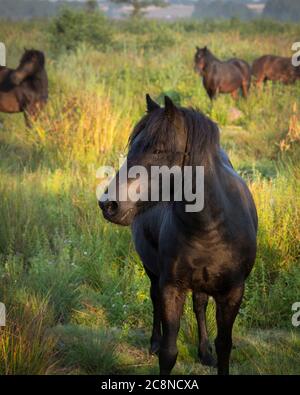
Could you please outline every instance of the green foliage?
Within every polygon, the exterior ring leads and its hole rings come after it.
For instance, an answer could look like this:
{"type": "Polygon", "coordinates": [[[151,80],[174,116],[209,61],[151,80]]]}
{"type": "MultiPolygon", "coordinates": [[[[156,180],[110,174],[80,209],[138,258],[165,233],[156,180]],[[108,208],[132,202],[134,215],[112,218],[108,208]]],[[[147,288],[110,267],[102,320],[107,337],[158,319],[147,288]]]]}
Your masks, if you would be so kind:
{"type": "Polygon", "coordinates": [[[107,331],[102,330],[98,328],[93,330],[88,328],[67,325],[65,326],[59,326],[54,330],[61,343],[61,355],[64,362],[69,369],[74,369],[74,372],[81,374],[110,374],[114,373],[117,359],[115,351],[116,349],[116,338],[112,334],[107,331]]]}
{"type": "Polygon", "coordinates": [[[95,12],[77,11],[67,8],[66,8],[61,11],[59,15],[52,20],[49,27],[49,40],[54,50],[60,51],[67,50],[67,51],[74,50],[79,46],[79,44],[85,43],[97,49],[105,49],[112,41],[113,34],[110,22],[107,19],[100,11],[95,12]]]}

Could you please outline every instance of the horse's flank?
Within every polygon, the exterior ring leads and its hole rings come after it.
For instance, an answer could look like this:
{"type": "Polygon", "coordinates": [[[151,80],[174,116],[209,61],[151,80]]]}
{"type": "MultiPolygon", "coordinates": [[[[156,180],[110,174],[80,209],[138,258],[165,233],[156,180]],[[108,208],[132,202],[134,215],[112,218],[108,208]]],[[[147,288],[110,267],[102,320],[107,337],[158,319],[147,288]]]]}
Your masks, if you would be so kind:
{"type": "Polygon", "coordinates": [[[261,86],[263,82],[269,81],[277,81],[286,84],[290,84],[295,83],[297,79],[300,79],[300,66],[297,67],[293,66],[291,58],[277,56],[271,55],[265,55],[253,61],[252,69],[252,73],[257,85],[261,86]]]}

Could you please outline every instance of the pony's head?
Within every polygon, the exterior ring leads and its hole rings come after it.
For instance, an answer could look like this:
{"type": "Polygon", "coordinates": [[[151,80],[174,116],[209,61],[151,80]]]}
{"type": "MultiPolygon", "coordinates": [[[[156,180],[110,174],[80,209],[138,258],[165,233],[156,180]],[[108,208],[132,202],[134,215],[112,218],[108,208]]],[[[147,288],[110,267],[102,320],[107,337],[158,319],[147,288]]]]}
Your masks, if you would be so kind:
{"type": "Polygon", "coordinates": [[[210,164],[209,157],[217,155],[219,140],[219,132],[217,126],[200,112],[176,106],[169,97],[165,96],[165,106],[162,108],[147,95],[147,113],[136,125],[129,139],[129,147],[127,159],[114,178],[106,191],[99,200],[99,204],[105,218],[110,221],[122,225],[130,225],[136,216],[153,206],[162,201],[174,201],[174,196],[177,185],[182,183],[180,177],[184,177],[183,167],[187,166],[210,164]],[[165,193],[169,194],[167,199],[165,193]]]}
{"type": "Polygon", "coordinates": [[[35,75],[44,68],[45,64],[45,57],[43,52],[36,50],[32,49],[28,50],[26,49],[20,61],[20,63],[16,70],[12,74],[11,79],[14,84],[18,85],[27,78],[35,75]]]}
{"type": "Polygon", "coordinates": [[[208,46],[201,48],[197,46],[196,48],[196,52],[194,58],[194,70],[200,74],[201,75],[206,65],[206,61],[209,51],[207,47],[208,46]]]}

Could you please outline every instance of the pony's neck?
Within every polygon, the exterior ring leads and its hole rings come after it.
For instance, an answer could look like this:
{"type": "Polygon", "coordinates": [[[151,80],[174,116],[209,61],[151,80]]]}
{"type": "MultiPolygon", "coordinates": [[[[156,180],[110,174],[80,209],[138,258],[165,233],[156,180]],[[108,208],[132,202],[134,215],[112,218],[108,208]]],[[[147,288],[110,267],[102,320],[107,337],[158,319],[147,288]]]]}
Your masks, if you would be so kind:
{"type": "Polygon", "coordinates": [[[193,180],[193,186],[194,184],[193,192],[197,194],[197,203],[204,202],[203,207],[199,210],[196,209],[195,202],[190,202],[185,200],[180,202],[175,202],[174,206],[174,213],[179,222],[186,225],[192,229],[204,229],[211,224],[213,218],[216,214],[221,206],[221,201],[220,201],[222,193],[221,182],[222,175],[220,170],[222,165],[220,157],[216,158],[208,157],[205,162],[198,165],[204,167],[204,176],[203,183],[199,182],[202,187],[195,187],[195,180],[193,180]],[[191,207],[188,210],[195,208],[195,211],[187,211],[187,206],[191,207]]]}
{"type": "Polygon", "coordinates": [[[207,51],[205,59],[205,68],[203,69],[206,69],[211,63],[215,61],[220,62],[220,60],[208,50],[207,51]]]}
{"type": "Polygon", "coordinates": [[[45,69],[42,69],[30,77],[31,80],[35,90],[43,97],[46,98],[48,97],[48,80],[47,75],[45,69]]]}
{"type": "Polygon", "coordinates": [[[43,69],[41,69],[35,73],[31,76],[33,80],[34,79],[39,80],[43,80],[45,75],[45,70],[43,69]]]}

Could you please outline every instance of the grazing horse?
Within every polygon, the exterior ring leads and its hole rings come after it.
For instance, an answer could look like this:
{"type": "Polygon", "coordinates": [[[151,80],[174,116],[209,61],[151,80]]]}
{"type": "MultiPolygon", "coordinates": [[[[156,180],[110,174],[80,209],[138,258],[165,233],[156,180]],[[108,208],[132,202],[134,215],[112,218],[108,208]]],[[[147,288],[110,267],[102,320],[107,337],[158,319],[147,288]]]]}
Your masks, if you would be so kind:
{"type": "MultiPolygon", "coordinates": [[[[245,282],[254,264],[256,253],[257,216],[255,204],[245,183],[234,170],[227,156],[219,144],[219,131],[217,125],[204,115],[194,110],[178,107],[169,98],[165,96],[165,108],[161,107],[147,95],[148,113],[139,121],[130,137],[125,176],[120,176],[123,165],[99,201],[104,218],[111,222],[121,225],[131,225],[135,246],[151,282],[151,297],[153,304],[153,326],[150,351],[159,354],[160,374],[170,374],[177,358],[177,348],[176,344],[186,293],[192,290],[194,311],[197,319],[199,335],[199,357],[203,364],[214,365],[206,327],[206,309],[209,295],[213,297],[216,303],[216,317],[218,333],[215,340],[218,374],[229,374],[229,361],[232,344],[232,330],[243,296],[245,282]],[[186,209],[187,199],[175,199],[173,194],[167,202],[161,196],[155,201],[137,200],[132,198],[120,199],[120,194],[131,187],[143,190],[151,195],[153,184],[147,186],[140,177],[133,180],[129,173],[135,166],[150,169],[154,167],[180,168],[183,183],[194,190],[197,183],[196,170],[201,165],[204,172],[204,190],[201,191],[204,201],[202,210],[192,212],[186,209]],[[187,181],[184,170],[192,167],[194,176],[187,181]],[[115,194],[109,191],[115,181],[115,194]]],[[[160,188],[165,184],[160,180],[160,188]]]]}
{"type": "Polygon", "coordinates": [[[19,66],[15,70],[4,67],[0,67],[0,112],[13,113],[23,112],[28,126],[31,125],[30,119],[35,119],[40,111],[46,103],[48,98],[48,80],[45,68],[45,55],[40,51],[35,50],[26,50],[21,59],[19,66]]]}
{"type": "Polygon", "coordinates": [[[247,97],[250,88],[251,80],[251,70],[249,65],[241,59],[235,58],[225,61],[221,61],[215,57],[209,49],[206,46],[203,48],[196,47],[196,53],[194,59],[195,64],[194,69],[203,77],[203,84],[206,91],[211,100],[215,98],[218,93],[230,93],[234,99],[237,99],[239,90],[242,90],[243,97],[247,97]]]}
{"type": "Polygon", "coordinates": [[[285,84],[290,84],[295,83],[296,79],[300,79],[300,66],[295,67],[292,63],[292,59],[290,58],[271,55],[265,55],[255,60],[252,65],[252,73],[256,81],[257,86],[261,87],[263,83],[268,80],[281,82],[285,84]]]}

